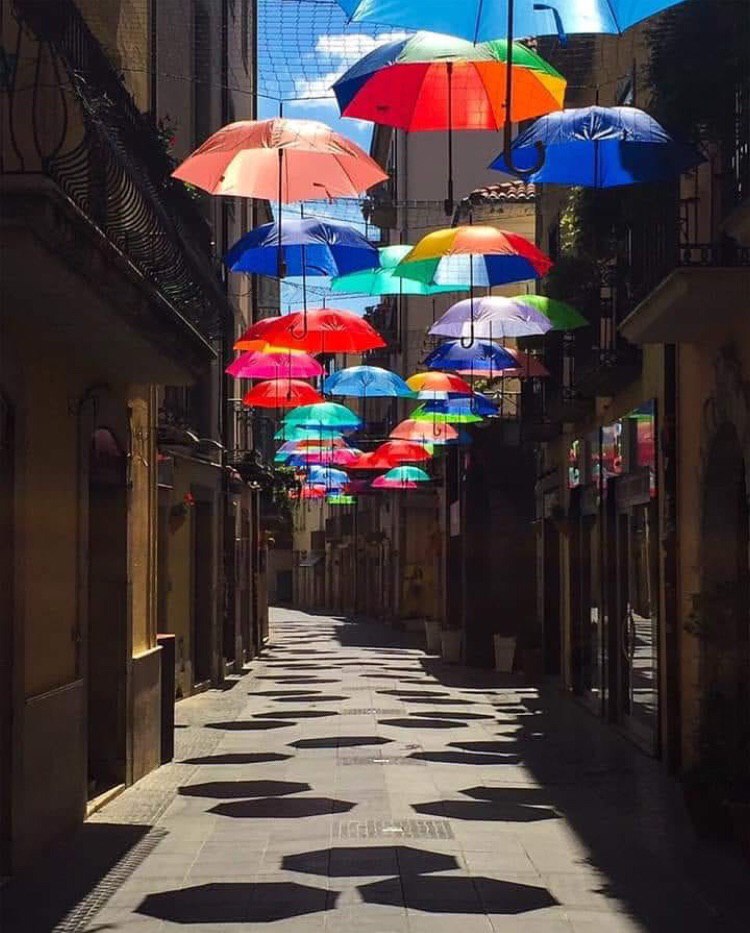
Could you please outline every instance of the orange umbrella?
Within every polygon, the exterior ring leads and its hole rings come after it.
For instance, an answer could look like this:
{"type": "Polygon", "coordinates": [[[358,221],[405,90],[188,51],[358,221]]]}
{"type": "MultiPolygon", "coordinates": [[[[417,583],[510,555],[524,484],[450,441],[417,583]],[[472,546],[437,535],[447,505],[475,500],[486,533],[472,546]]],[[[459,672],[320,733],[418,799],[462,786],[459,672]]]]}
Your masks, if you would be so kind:
{"type": "Polygon", "coordinates": [[[322,397],[310,384],[298,379],[282,379],[260,382],[247,392],[243,398],[243,404],[249,407],[282,408],[293,408],[303,405],[318,403],[323,401],[322,397]]]}
{"type": "Polygon", "coordinates": [[[380,166],[357,145],[320,121],[274,118],[260,121],[240,121],[223,127],[211,136],[172,173],[174,177],[217,195],[242,196],[288,203],[310,199],[341,197],[355,197],[388,178],[380,166]]]}
{"type": "Polygon", "coordinates": [[[417,372],[406,380],[407,384],[413,391],[444,392],[471,395],[472,389],[468,383],[455,374],[437,371],[417,372]]]}
{"type": "Polygon", "coordinates": [[[433,444],[444,444],[458,438],[458,433],[454,427],[446,422],[438,422],[432,423],[424,421],[416,421],[412,419],[405,419],[390,432],[390,438],[395,439],[412,441],[422,445],[433,444]]]}

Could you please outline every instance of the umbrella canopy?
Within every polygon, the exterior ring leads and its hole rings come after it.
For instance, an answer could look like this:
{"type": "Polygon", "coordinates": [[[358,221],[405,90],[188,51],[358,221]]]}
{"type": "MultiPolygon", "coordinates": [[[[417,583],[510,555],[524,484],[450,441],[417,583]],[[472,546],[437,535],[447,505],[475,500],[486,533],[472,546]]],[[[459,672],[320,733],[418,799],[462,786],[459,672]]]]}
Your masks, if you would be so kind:
{"type": "Polygon", "coordinates": [[[305,466],[328,466],[347,467],[354,463],[361,454],[361,451],[355,448],[344,447],[340,448],[321,448],[304,449],[289,454],[285,454],[294,465],[305,466]]]}
{"type": "Polygon", "coordinates": [[[231,271],[275,276],[282,260],[287,276],[338,276],[378,266],[378,254],[376,248],[355,228],[343,222],[313,218],[284,219],[282,226],[275,222],[262,225],[248,232],[230,248],[225,257],[225,263],[231,271]]]}
{"type": "MultiPolygon", "coordinates": [[[[418,0],[337,0],[352,21],[369,22],[412,29],[426,29],[461,37],[471,42],[480,42],[494,39],[507,33],[508,21],[508,0],[495,0],[491,3],[480,0],[466,0],[460,3],[453,0],[437,0],[431,3],[418,0]]],[[[561,35],[568,33],[620,33],[636,23],[676,4],[682,0],[567,0],[558,0],[553,4],[541,4],[536,0],[514,0],[514,32],[518,36],[561,35]]]]}
{"type": "Polygon", "coordinates": [[[303,352],[299,353],[280,348],[268,353],[255,351],[242,354],[225,369],[226,373],[237,378],[266,379],[289,378],[300,378],[304,379],[316,377],[323,374],[323,368],[313,357],[303,352]]]}
{"type": "Polygon", "coordinates": [[[293,202],[311,199],[338,197],[355,197],[388,177],[381,167],[358,146],[323,123],[311,120],[275,118],[261,121],[241,121],[227,125],[212,135],[173,172],[174,177],[214,194],[293,202]]]}
{"type": "Polygon", "coordinates": [[[351,468],[357,470],[387,470],[404,463],[413,462],[422,462],[430,459],[433,455],[431,450],[425,445],[409,441],[396,439],[384,442],[374,451],[361,455],[355,462],[351,464],[351,468]]]}
{"type": "Polygon", "coordinates": [[[442,229],[428,234],[418,242],[396,268],[395,274],[429,284],[442,284],[448,282],[461,282],[469,286],[491,286],[545,276],[552,265],[552,261],[527,239],[518,234],[483,225],[467,225],[442,229]]]}
{"type": "Polygon", "coordinates": [[[552,324],[546,316],[530,306],[522,305],[509,298],[489,295],[460,301],[451,306],[429,329],[429,334],[454,338],[474,337],[489,340],[509,337],[513,338],[544,334],[552,328],[552,324]]]}
{"type": "Polygon", "coordinates": [[[303,484],[299,491],[293,491],[289,494],[291,499],[325,499],[327,492],[325,485],[315,485],[303,484]]]}
{"type": "MultiPolygon", "coordinates": [[[[459,415],[468,414],[491,417],[498,414],[498,408],[484,395],[475,391],[470,398],[452,398],[445,400],[428,401],[421,406],[422,411],[427,415],[434,414],[442,414],[459,415]]],[[[449,418],[448,420],[457,423],[461,423],[461,419],[455,418],[449,418]]],[[[416,414],[412,413],[412,417],[417,418],[416,414]]]]}
{"type": "Polygon", "coordinates": [[[263,335],[266,330],[275,317],[268,318],[264,318],[256,322],[238,338],[234,345],[235,350],[251,351],[264,350],[268,345],[263,335]]]}
{"type": "Polygon", "coordinates": [[[356,504],[356,497],[351,495],[340,493],[334,493],[327,496],[327,502],[331,505],[338,505],[342,506],[347,505],[352,505],[356,504]]]}
{"type": "Polygon", "coordinates": [[[373,480],[372,487],[382,489],[394,488],[398,489],[417,488],[418,484],[430,481],[430,476],[423,470],[417,467],[411,466],[398,466],[390,470],[384,475],[373,480]]]}
{"type": "Polygon", "coordinates": [[[449,340],[439,346],[426,357],[425,364],[431,368],[461,371],[488,372],[498,372],[507,368],[513,368],[517,366],[517,360],[503,348],[487,341],[475,340],[470,347],[462,346],[459,340],[449,340]]]}
{"type": "Polygon", "coordinates": [[[450,393],[470,395],[472,391],[471,386],[464,380],[455,374],[433,371],[415,373],[406,379],[406,384],[413,390],[418,392],[422,398],[422,392],[437,393],[450,393]]]}
{"type": "Polygon", "coordinates": [[[297,406],[314,404],[322,401],[322,397],[313,386],[299,379],[282,379],[259,382],[245,394],[242,400],[243,405],[250,407],[281,408],[296,408],[297,406]]]}
{"type": "Polygon", "coordinates": [[[419,406],[412,412],[410,417],[416,421],[429,421],[434,423],[467,424],[482,422],[483,417],[467,407],[463,409],[442,408],[434,407],[445,403],[437,402],[427,402],[419,406]]]}
{"type": "MultiPolygon", "coordinates": [[[[540,168],[525,176],[526,181],[603,188],[650,182],[665,181],[676,177],[705,160],[694,148],[674,141],[657,121],[641,110],[633,107],[592,107],[557,111],[542,117],[515,139],[511,147],[514,166],[519,169],[533,168],[538,160],[538,144],[544,145],[545,159],[540,168]]],[[[489,166],[499,171],[514,173],[501,154],[489,166]]]]}
{"type": "MultiPolygon", "coordinates": [[[[516,348],[505,347],[506,352],[516,360],[513,368],[504,369],[494,374],[495,378],[545,378],[551,375],[542,362],[535,356],[516,348]]],[[[486,376],[480,372],[472,372],[473,376],[486,376]]]]}
{"type": "MultiPolygon", "coordinates": [[[[436,33],[420,32],[412,36],[377,47],[353,65],[332,87],[342,114],[405,130],[498,130],[505,122],[507,54],[508,42],[501,39],[479,43],[436,33]]],[[[566,81],[556,70],[528,47],[514,42],[512,57],[516,94],[511,103],[511,119],[516,123],[563,107],[566,81]]]]}
{"type": "Polygon", "coordinates": [[[515,295],[511,300],[524,307],[530,307],[544,315],[551,321],[554,330],[570,330],[585,326],[589,323],[583,315],[574,307],[562,301],[540,295],[515,295]]]}
{"type": "Polygon", "coordinates": [[[410,245],[393,245],[378,249],[379,263],[377,267],[335,278],[331,284],[331,289],[334,293],[363,294],[372,296],[389,295],[428,295],[456,291],[465,291],[466,285],[431,285],[394,275],[394,270],[399,263],[411,250],[410,245]]]}
{"type": "Polygon", "coordinates": [[[391,439],[412,441],[424,446],[435,444],[444,444],[458,439],[457,430],[447,423],[429,423],[407,419],[398,424],[390,433],[391,439]]]}
{"type": "Polygon", "coordinates": [[[348,474],[342,470],[316,465],[310,467],[307,479],[307,482],[314,485],[324,485],[329,489],[334,487],[341,488],[345,487],[349,481],[348,474]]]}
{"type": "Polygon", "coordinates": [[[279,452],[303,452],[309,449],[329,449],[342,448],[347,446],[346,442],[343,437],[339,435],[324,437],[320,437],[316,435],[315,437],[305,437],[298,439],[285,441],[279,448],[279,452]]]}
{"type": "Polygon", "coordinates": [[[275,326],[266,331],[276,344],[295,346],[310,353],[358,353],[385,346],[385,342],[369,323],[351,312],[330,308],[321,308],[295,312],[275,318],[275,326]]]}
{"type": "Polygon", "coordinates": [[[340,432],[358,428],[361,424],[361,419],[350,409],[340,404],[329,402],[322,402],[315,404],[308,404],[294,409],[285,415],[284,421],[285,425],[321,429],[327,428],[336,429],[340,432]]]}
{"type": "Polygon", "coordinates": [[[344,432],[341,428],[334,426],[317,425],[313,428],[305,425],[293,424],[284,424],[274,433],[274,440],[289,441],[308,441],[316,443],[329,442],[335,444],[339,442],[344,443],[342,435],[344,432]]]}
{"type": "Polygon", "coordinates": [[[325,380],[323,386],[323,392],[327,395],[335,395],[357,397],[414,397],[414,394],[401,377],[390,371],[376,366],[354,366],[337,371],[325,380]]]}

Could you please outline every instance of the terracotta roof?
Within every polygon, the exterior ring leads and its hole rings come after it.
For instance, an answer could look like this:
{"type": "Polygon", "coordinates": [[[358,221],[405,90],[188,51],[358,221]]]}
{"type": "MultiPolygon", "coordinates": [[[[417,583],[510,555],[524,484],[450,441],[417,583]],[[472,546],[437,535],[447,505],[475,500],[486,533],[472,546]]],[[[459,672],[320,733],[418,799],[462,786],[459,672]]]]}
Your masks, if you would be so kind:
{"type": "Polygon", "coordinates": [[[469,194],[467,200],[472,203],[493,202],[534,202],[536,195],[536,188],[534,183],[517,180],[509,182],[501,183],[476,189],[469,194]]]}

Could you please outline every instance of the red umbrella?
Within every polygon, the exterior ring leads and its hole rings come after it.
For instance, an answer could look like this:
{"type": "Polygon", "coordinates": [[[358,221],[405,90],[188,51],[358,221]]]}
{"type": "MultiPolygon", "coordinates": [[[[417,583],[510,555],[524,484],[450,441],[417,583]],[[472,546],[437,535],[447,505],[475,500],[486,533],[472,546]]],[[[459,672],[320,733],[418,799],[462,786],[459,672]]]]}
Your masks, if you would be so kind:
{"type": "Polygon", "coordinates": [[[309,384],[299,379],[282,379],[280,380],[271,380],[258,383],[246,393],[242,400],[244,405],[251,407],[280,408],[293,408],[303,405],[318,403],[323,401],[322,396],[309,384]]]}
{"type": "Polygon", "coordinates": [[[385,346],[385,342],[369,323],[351,312],[330,308],[322,308],[306,311],[298,311],[274,319],[274,325],[268,328],[265,334],[266,338],[276,346],[287,346],[304,350],[310,354],[323,353],[358,353],[385,346]]]}
{"type": "Polygon", "coordinates": [[[361,455],[351,466],[355,470],[387,470],[408,462],[421,462],[429,459],[433,455],[423,444],[406,440],[395,439],[384,442],[375,451],[361,455]]]}
{"type": "Polygon", "coordinates": [[[423,445],[432,443],[441,444],[458,439],[458,433],[454,427],[446,422],[438,422],[432,423],[425,421],[418,421],[411,419],[405,419],[391,431],[390,436],[393,439],[412,441],[423,445]]]}
{"type": "Polygon", "coordinates": [[[253,351],[262,350],[268,342],[264,337],[264,334],[277,318],[279,316],[273,316],[254,322],[238,339],[234,345],[234,350],[253,351]]]}

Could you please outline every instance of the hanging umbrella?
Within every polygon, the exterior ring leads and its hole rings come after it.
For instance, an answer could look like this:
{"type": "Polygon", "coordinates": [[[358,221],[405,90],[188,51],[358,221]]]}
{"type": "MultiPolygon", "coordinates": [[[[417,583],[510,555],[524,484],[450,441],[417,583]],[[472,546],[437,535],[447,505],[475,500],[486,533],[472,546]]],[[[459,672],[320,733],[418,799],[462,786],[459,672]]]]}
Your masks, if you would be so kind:
{"type": "Polygon", "coordinates": [[[362,452],[355,448],[344,447],[335,449],[325,448],[311,448],[288,455],[294,459],[295,464],[307,467],[315,465],[320,466],[327,466],[348,467],[356,461],[362,452]]]}
{"type": "Polygon", "coordinates": [[[340,370],[327,377],[323,384],[323,394],[366,398],[371,397],[414,397],[414,394],[402,378],[395,373],[379,367],[362,365],[350,367],[340,370]]]}
{"type": "Polygon", "coordinates": [[[313,357],[303,352],[299,353],[292,353],[284,349],[278,348],[270,353],[266,353],[255,351],[242,354],[225,369],[226,373],[237,378],[266,379],[291,378],[300,378],[304,379],[316,377],[323,374],[323,368],[313,357]]]}
{"type": "Polygon", "coordinates": [[[291,499],[325,499],[327,492],[325,485],[315,485],[303,484],[299,491],[293,491],[289,493],[291,499]]]}
{"type": "Polygon", "coordinates": [[[445,403],[436,402],[427,402],[417,407],[409,416],[416,421],[427,421],[437,424],[445,423],[454,424],[466,424],[477,423],[483,421],[483,416],[472,411],[470,407],[463,409],[443,408],[435,407],[445,403]]]}
{"type": "MultiPolygon", "coordinates": [[[[453,398],[446,400],[429,401],[420,406],[424,413],[424,417],[434,414],[439,415],[444,414],[450,416],[446,419],[451,423],[471,423],[464,420],[461,416],[468,414],[485,417],[490,417],[498,415],[498,408],[484,395],[475,391],[470,398],[453,398]]],[[[412,412],[412,418],[418,418],[417,414],[412,412]]]]}
{"type": "Polygon", "coordinates": [[[299,379],[283,379],[281,380],[271,380],[258,383],[244,395],[242,401],[243,405],[250,407],[281,408],[295,408],[301,405],[311,405],[322,401],[322,397],[313,386],[299,379]]]}
{"type": "Polygon", "coordinates": [[[343,432],[354,430],[361,425],[361,420],[353,411],[342,405],[330,402],[322,402],[315,404],[308,404],[294,409],[287,413],[284,419],[285,426],[292,426],[324,429],[328,428],[343,432]]]}
{"type": "Polygon", "coordinates": [[[275,318],[275,327],[269,329],[268,334],[275,344],[295,346],[310,353],[358,353],[385,346],[385,342],[369,323],[351,312],[330,308],[322,308],[299,312],[295,312],[275,318]]]}
{"type": "Polygon", "coordinates": [[[406,384],[413,390],[418,392],[419,397],[430,397],[435,394],[447,395],[448,393],[469,395],[473,392],[471,387],[465,380],[454,374],[434,371],[416,373],[406,379],[406,384]]]}
{"type": "MultiPolygon", "coordinates": [[[[604,188],[649,182],[668,181],[705,160],[694,148],[674,141],[657,121],[641,110],[633,107],[592,107],[558,111],[542,117],[516,138],[511,147],[513,165],[523,170],[533,166],[539,146],[544,146],[545,159],[541,167],[526,176],[532,182],[604,188]]],[[[504,172],[514,172],[503,153],[489,167],[504,172]]]]}
{"type": "Polygon", "coordinates": [[[350,467],[355,470],[387,470],[407,462],[421,462],[430,459],[433,455],[432,450],[426,445],[409,441],[393,439],[382,443],[376,450],[361,455],[350,467]]]}
{"type": "Polygon", "coordinates": [[[544,315],[551,321],[553,329],[565,331],[580,328],[589,324],[585,317],[574,307],[562,301],[540,295],[516,295],[511,300],[524,307],[530,307],[544,315]]]}
{"type": "Polygon", "coordinates": [[[544,334],[552,328],[550,320],[544,315],[532,307],[519,304],[505,297],[488,295],[459,301],[450,307],[429,329],[428,334],[455,338],[476,337],[487,340],[506,338],[514,338],[544,334]]]}
{"type": "Polygon", "coordinates": [[[305,425],[295,424],[284,424],[274,433],[274,440],[291,441],[312,441],[317,443],[323,441],[343,442],[342,434],[345,433],[340,427],[318,424],[313,428],[305,425]]]}
{"type": "Polygon", "coordinates": [[[398,424],[390,433],[390,438],[394,439],[411,441],[425,446],[433,444],[444,444],[458,439],[458,432],[448,423],[436,424],[431,424],[410,419],[406,419],[398,424]]]}
{"type": "Polygon", "coordinates": [[[335,493],[327,495],[327,504],[340,506],[356,504],[356,497],[351,495],[340,493],[335,493]]]}
{"type": "MultiPolygon", "coordinates": [[[[477,42],[495,39],[506,34],[508,21],[508,0],[467,0],[460,2],[439,0],[429,3],[423,0],[337,0],[352,22],[368,22],[411,29],[427,29],[477,42]]],[[[536,0],[512,0],[516,36],[525,37],[579,33],[620,33],[642,20],[677,4],[683,0],[557,0],[553,3],[540,3],[536,0]]]]}
{"type": "Polygon", "coordinates": [[[309,471],[307,481],[312,484],[317,485],[325,485],[328,489],[335,488],[343,488],[348,484],[349,480],[348,474],[345,471],[328,467],[313,465],[309,471]]]}
{"type": "Polygon", "coordinates": [[[382,489],[410,489],[417,488],[419,484],[423,483],[430,482],[430,476],[423,470],[417,467],[411,466],[398,466],[390,470],[382,476],[375,479],[371,484],[373,488],[382,489]]]}
{"type": "Polygon", "coordinates": [[[263,351],[268,345],[263,335],[275,317],[267,317],[257,321],[237,339],[234,345],[234,349],[240,351],[263,351]]]}
{"type": "Polygon", "coordinates": [[[443,229],[428,234],[418,242],[396,268],[395,275],[430,284],[441,284],[447,282],[461,282],[472,288],[480,285],[485,287],[536,278],[546,275],[552,265],[552,261],[527,239],[518,234],[483,225],[467,225],[443,229]]]}
{"type": "Polygon", "coordinates": [[[471,347],[462,346],[459,340],[449,340],[440,345],[426,357],[425,363],[428,367],[436,369],[449,369],[463,372],[467,370],[486,374],[517,366],[517,360],[504,349],[491,342],[476,340],[471,347]]]}
{"type": "Polygon", "coordinates": [[[514,98],[507,96],[508,43],[500,38],[478,44],[448,35],[420,32],[409,37],[377,47],[353,65],[333,86],[342,116],[358,118],[408,131],[448,130],[448,189],[445,210],[449,216],[453,210],[453,130],[499,130],[508,118],[514,123],[562,108],[566,83],[564,78],[528,47],[515,43],[512,52],[514,79],[519,91],[514,98]],[[510,98],[511,104],[509,116],[506,105],[510,98]]]}
{"type": "Polygon", "coordinates": [[[430,285],[394,275],[394,270],[399,263],[411,250],[410,245],[392,245],[392,246],[378,248],[379,263],[377,267],[335,278],[331,281],[331,289],[334,293],[361,294],[373,296],[390,295],[430,295],[455,291],[465,291],[466,285],[430,285]]]}
{"type": "Polygon", "coordinates": [[[347,443],[342,436],[338,435],[333,436],[321,437],[316,434],[312,437],[304,437],[297,439],[285,441],[279,448],[280,451],[289,452],[303,452],[309,449],[333,449],[346,447],[347,443]]]}
{"type": "Polygon", "coordinates": [[[339,197],[356,197],[388,177],[381,167],[358,146],[323,123],[311,120],[275,118],[261,121],[241,121],[227,125],[212,135],[173,172],[174,177],[214,194],[249,197],[287,203],[311,199],[339,197]]]}
{"type": "Polygon", "coordinates": [[[276,276],[281,257],[287,276],[337,276],[375,267],[378,263],[377,249],[354,227],[343,222],[313,218],[296,218],[284,221],[282,227],[276,222],[264,224],[248,232],[230,248],[225,257],[225,263],[231,271],[276,276]]]}
{"type": "MultiPolygon", "coordinates": [[[[549,372],[541,361],[535,356],[512,347],[504,347],[505,351],[515,360],[514,367],[504,369],[494,374],[494,378],[543,378],[551,376],[549,372]]],[[[486,378],[486,373],[472,371],[471,375],[486,378]]]]}

